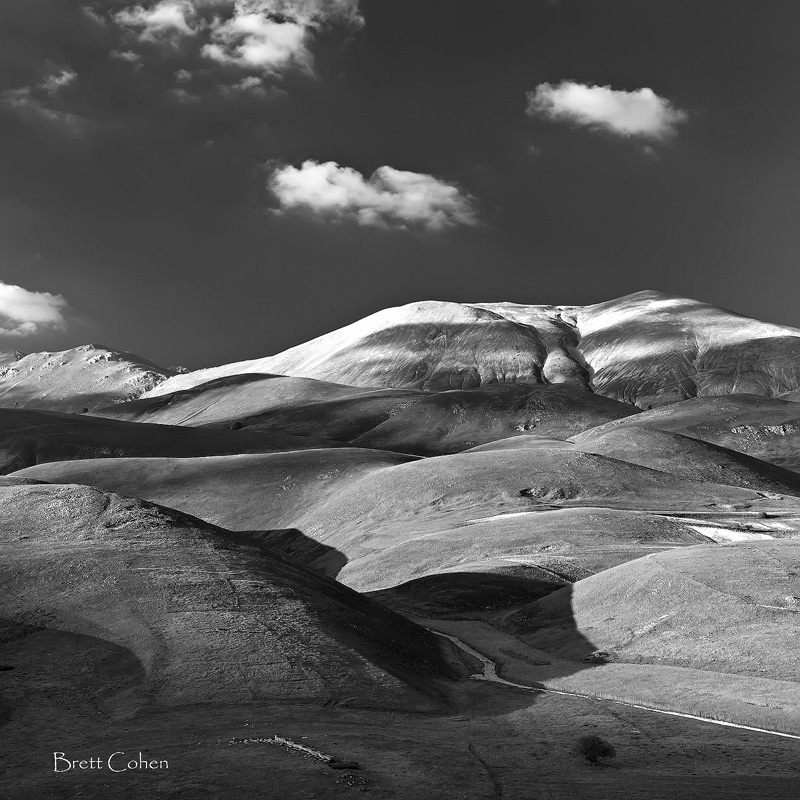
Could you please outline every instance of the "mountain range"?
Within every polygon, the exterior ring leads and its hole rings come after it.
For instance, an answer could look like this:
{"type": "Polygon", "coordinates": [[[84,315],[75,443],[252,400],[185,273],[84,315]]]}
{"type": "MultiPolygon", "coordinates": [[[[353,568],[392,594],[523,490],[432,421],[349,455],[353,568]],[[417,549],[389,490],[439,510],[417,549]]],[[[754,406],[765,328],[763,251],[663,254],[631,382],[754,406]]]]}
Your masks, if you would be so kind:
{"type": "MultiPolygon", "coordinates": [[[[568,743],[596,726],[616,736],[621,784],[599,775],[607,797],[667,797],[647,790],[654,771],[665,783],[699,787],[710,796],[740,797],[705,773],[724,758],[715,747],[741,747],[742,788],[761,775],[763,797],[793,797],[791,759],[777,769],[758,736],[791,747],[800,736],[800,684],[794,648],[800,622],[800,330],[759,322],[694,300],[647,290],[589,307],[424,301],[386,310],[275,355],[191,371],[163,367],[130,353],[90,344],[58,353],[0,353],[0,530],[4,551],[0,631],[4,681],[0,734],[10,742],[32,729],[34,746],[48,750],[47,736],[77,736],[88,748],[118,730],[149,747],[204,742],[200,782],[251,734],[241,720],[269,718],[321,750],[347,745],[366,762],[347,779],[381,797],[405,797],[416,786],[408,774],[471,776],[458,797],[524,797],[537,778],[564,788],[559,797],[584,797],[585,780],[529,753],[535,736],[568,743]],[[686,742],[707,743],[706,759],[686,762],[686,742]]],[[[70,796],[70,789],[13,758],[0,786],[8,796],[70,796]]],[[[338,797],[347,789],[317,769],[303,778],[303,796],[338,797]]],[[[278,747],[263,754],[282,782],[298,765],[278,747]]],[[[425,796],[448,798],[454,782],[425,796]]],[[[130,790],[104,783],[110,798],[130,790]]],[[[244,756],[237,763],[244,772],[258,768],[244,756]]]]}

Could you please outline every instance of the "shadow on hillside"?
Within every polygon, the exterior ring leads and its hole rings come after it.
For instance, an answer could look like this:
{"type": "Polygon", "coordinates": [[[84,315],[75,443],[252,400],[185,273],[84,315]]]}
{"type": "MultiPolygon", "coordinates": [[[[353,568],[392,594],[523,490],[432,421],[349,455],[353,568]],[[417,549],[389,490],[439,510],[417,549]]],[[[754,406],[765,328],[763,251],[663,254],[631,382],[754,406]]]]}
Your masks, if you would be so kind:
{"type": "Polygon", "coordinates": [[[142,700],[136,692],[146,681],[144,665],[131,650],[101,638],[50,627],[26,624],[7,618],[0,618],[0,728],[12,721],[32,726],[48,725],[56,708],[62,714],[110,719],[131,715],[141,706],[142,700]]]}
{"type": "Polygon", "coordinates": [[[230,531],[229,535],[234,534],[255,542],[265,551],[272,551],[286,557],[331,579],[335,579],[348,562],[347,557],[341,551],[312,539],[295,528],[240,531],[230,531]]]}
{"type": "MultiPolygon", "coordinates": [[[[472,611],[465,609],[447,614],[435,612],[435,606],[447,602],[440,591],[434,602],[434,611],[422,604],[412,611],[393,602],[387,603],[390,607],[446,640],[445,648],[453,648],[470,666],[470,674],[490,683],[516,686],[520,690],[533,689],[534,693],[513,695],[497,705],[494,701],[484,709],[489,714],[499,713],[502,708],[534,704],[539,697],[536,689],[563,689],[561,680],[612,661],[613,654],[598,651],[596,645],[579,630],[572,609],[573,586],[569,584],[537,600],[503,610],[472,611]]],[[[371,598],[380,601],[375,592],[371,598]]],[[[482,578],[493,577],[483,573],[482,578]]]]}
{"type": "Polygon", "coordinates": [[[333,443],[306,436],[285,435],[281,433],[180,426],[128,421],[31,409],[0,409],[0,474],[6,474],[41,464],[99,458],[186,458],[231,455],[261,454],[328,447],[333,443]]]}
{"type": "Polygon", "coordinates": [[[388,588],[364,593],[370,597],[396,611],[437,618],[456,618],[461,615],[484,614],[518,608],[534,602],[565,586],[565,580],[554,577],[551,581],[543,580],[539,570],[536,577],[522,577],[518,574],[505,574],[496,571],[486,572],[476,571],[448,572],[423,576],[388,588]]]}
{"type": "Polygon", "coordinates": [[[347,443],[367,433],[390,418],[400,403],[415,403],[425,398],[427,394],[404,389],[377,396],[370,393],[376,391],[365,388],[363,394],[304,403],[291,408],[280,409],[246,417],[242,420],[248,429],[258,432],[276,432],[294,435],[306,435],[310,429],[316,434],[338,442],[347,443]]]}

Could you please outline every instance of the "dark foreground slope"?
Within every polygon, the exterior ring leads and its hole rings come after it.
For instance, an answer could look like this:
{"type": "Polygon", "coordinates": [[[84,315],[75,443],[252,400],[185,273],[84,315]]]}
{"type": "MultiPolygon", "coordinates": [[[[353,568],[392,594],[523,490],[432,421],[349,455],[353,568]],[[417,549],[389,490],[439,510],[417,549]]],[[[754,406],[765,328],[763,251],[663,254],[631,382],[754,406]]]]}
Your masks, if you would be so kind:
{"type": "Polygon", "coordinates": [[[0,485],[0,533],[3,543],[2,581],[3,657],[14,683],[4,697],[11,711],[30,702],[66,705],[73,714],[88,713],[93,707],[124,714],[141,707],[154,708],[200,702],[246,702],[255,700],[320,701],[347,696],[352,704],[402,708],[427,706],[437,680],[450,674],[432,635],[350,590],[275,555],[266,558],[257,547],[233,538],[226,532],[167,509],[88,487],[40,485],[0,485]],[[57,651],[56,662],[45,655],[57,651]]]}
{"type": "Polygon", "coordinates": [[[272,452],[326,446],[324,441],[275,433],[262,433],[240,430],[210,430],[103,419],[88,416],[26,409],[0,409],[0,475],[40,463],[108,457],[195,457],[227,454],[272,452]]]}

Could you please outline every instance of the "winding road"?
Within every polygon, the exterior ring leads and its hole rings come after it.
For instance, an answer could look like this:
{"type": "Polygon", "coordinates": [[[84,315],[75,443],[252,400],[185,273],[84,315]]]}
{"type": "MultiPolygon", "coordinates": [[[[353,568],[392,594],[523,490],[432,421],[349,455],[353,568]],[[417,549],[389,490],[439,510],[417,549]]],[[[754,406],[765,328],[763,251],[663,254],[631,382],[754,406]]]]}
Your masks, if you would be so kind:
{"type": "Polygon", "coordinates": [[[515,683],[501,678],[497,673],[497,667],[496,663],[455,636],[438,631],[430,629],[432,633],[447,639],[464,652],[479,660],[482,665],[482,672],[470,676],[471,679],[496,683],[535,693],[549,693],[603,701],[660,714],[690,719],[716,725],[800,740],[800,735],[791,734],[773,730],[748,726],[680,712],[669,711],[610,698],[604,698],[581,693],[540,687],[533,687],[515,683]]]}

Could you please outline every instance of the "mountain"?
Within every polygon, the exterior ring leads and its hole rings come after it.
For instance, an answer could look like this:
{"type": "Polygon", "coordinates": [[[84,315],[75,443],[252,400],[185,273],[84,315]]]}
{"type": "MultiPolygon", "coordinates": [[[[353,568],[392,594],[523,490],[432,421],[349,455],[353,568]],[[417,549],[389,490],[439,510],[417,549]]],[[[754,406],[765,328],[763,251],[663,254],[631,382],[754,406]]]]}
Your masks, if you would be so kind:
{"type": "Polygon", "coordinates": [[[78,413],[85,409],[91,409],[136,397],[153,388],[174,373],[134,354],[91,344],[59,352],[44,352],[25,355],[14,353],[15,357],[0,361],[0,408],[35,408],[78,413]]]}
{"type": "Polygon", "coordinates": [[[654,291],[643,291],[615,300],[587,306],[542,306],[507,303],[462,304],[437,301],[421,302],[381,311],[343,328],[270,357],[229,364],[172,377],[145,394],[149,397],[184,390],[222,377],[246,373],[269,373],[302,377],[365,387],[411,388],[432,391],[473,388],[499,383],[564,384],[591,389],[598,394],[647,409],[694,397],[746,393],[775,397],[800,390],[800,330],[761,322],[697,301],[654,291]]]}
{"type": "Polygon", "coordinates": [[[317,399],[334,401],[370,388],[435,393],[512,384],[567,385],[645,409],[668,405],[689,398],[737,394],[792,398],[800,392],[800,330],[761,322],[704,303],[656,291],[642,291],[622,298],[587,306],[526,305],[506,302],[467,304],[428,300],[382,311],[272,356],[186,372],[163,368],[138,356],[93,345],[57,353],[36,353],[25,356],[9,350],[0,363],[0,404],[6,407],[27,407],[76,412],[94,410],[141,397],[143,401],[171,394],[175,409],[144,403],[119,413],[146,416],[153,414],[178,425],[202,417],[210,424],[240,416],[258,416],[277,409],[276,405],[259,406],[258,395],[268,379],[290,378],[318,381],[313,385],[297,383],[294,392],[318,390],[317,399]],[[190,391],[205,385],[205,390],[194,397],[190,391]]]}
{"type": "Polygon", "coordinates": [[[11,364],[23,358],[25,354],[15,350],[7,350],[5,351],[0,351],[0,366],[11,364]]]}

